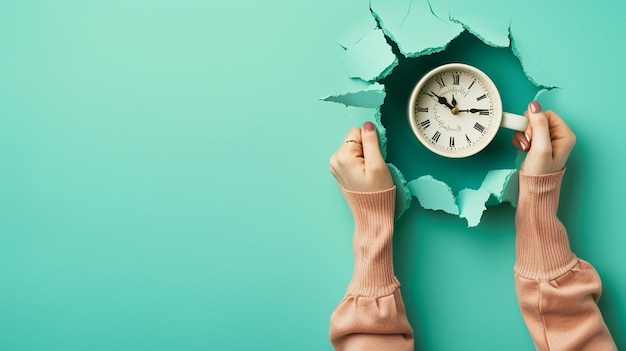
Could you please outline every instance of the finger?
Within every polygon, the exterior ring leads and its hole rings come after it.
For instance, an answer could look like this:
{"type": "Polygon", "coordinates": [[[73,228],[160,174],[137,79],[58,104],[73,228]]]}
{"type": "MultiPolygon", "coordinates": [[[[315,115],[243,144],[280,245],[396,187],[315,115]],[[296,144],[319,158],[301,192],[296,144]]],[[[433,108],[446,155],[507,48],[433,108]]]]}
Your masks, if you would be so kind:
{"type": "MultiPolygon", "coordinates": [[[[532,137],[532,128],[530,123],[528,123],[526,130],[523,132],[524,136],[527,141],[527,144],[529,148],[531,143],[532,137]]],[[[527,109],[523,114],[526,118],[529,118],[529,113],[527,109]]]]}
{"type": "Polygon", "coordinates": [[[553,140],[555,138],[560,138],[575,139],[574,134],[565,122],[559,115],[549,109],[548,111],[545,111],[546,118],[548,119],[548,123],[553,140]]]}
{"type": "Polygon", "coordinates": [[[526,151],[529,149],[530,145],[529,141],[528,141],[524,132],[515,132],[512,138],[512,145],[521,151],[526,151]]]}
{"type": "Polygon", "coordinates": [[[349,154],[355,157],[362,157],[363,155],[362,146],[361,129],[357,127],[353,127],[347,134],[343,142],[338,151],[342,153],[349,154]]]}
{"type": "Polygon", "coordinates": [[[362,129],[361,133],[361,137],[363,145],[363,153],[365,161],[365,169],[373,169],[373,167],[377,167],[386,164],[382,156],[379,145],[378,135],[375,126],[370,122],[365,122],[362,129]]]}
{"type": "Polygon", "coordinates": [[[339,148],[333,154],[330,159],[330,171],[340,186],[345,188],[349,187],[350,179],[350,172],[356,167],[354,166],[361,164],[360,168],[363,169],[363,154],[361,142],[361,129],[357,127],[353,127],[348,132],[339,148]]]}
{"type": "MultiPolygon", "coordinates": [[[[349,131],[344,139],[342,146],[347,146],[344,144],[361,144],[361,129],[357,127],[352,127],[349,131]]],[[[350,146],[354,146],[352,145],[347,145],[350,146]]]]}
{"type": "Polygon", "coordinates": [[[534,101],[529,104],[528,111],[529,123],[532,130],[532,143],[529,149],[529,154],[545,155],[551,155],[552,151],[552,147],[550,133],[550,128],[548,119],[544,112],[542,112],[541,107],[538,102],[534,101]]]}
{"type": "Polygon", "coordinates": [[[342,143],[339,147],[333,154],[330,159],[331,170],[336,177],[339,169],[341,169],[346,164],[352,163],[353,160],[362,157],[361,138],[361,132],[359,127],[352,127],[345,137],[342,143]]]}
{"type": "Polygon", "coordinates": [[[548,120],[552,142],[552,152],[554,160],[557,165],[563,168],[576,142],[576,136],[565,122],[559,115],[552,111],[546,111],[545,113],[548,120]]]}

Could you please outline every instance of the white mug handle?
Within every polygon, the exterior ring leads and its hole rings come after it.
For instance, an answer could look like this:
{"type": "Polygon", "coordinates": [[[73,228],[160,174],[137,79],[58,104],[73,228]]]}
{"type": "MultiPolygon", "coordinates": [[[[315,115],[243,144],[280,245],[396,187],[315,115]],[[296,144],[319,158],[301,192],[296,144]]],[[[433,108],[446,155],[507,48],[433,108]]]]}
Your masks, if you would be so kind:
{"type": "Polygon", "coordinates": [[[527,127],[528,123],[528,119],[524,116],[505,112],[503,112],[502,116],[501,127],[512,129],[518,131],[525,131],[527,127]]]}

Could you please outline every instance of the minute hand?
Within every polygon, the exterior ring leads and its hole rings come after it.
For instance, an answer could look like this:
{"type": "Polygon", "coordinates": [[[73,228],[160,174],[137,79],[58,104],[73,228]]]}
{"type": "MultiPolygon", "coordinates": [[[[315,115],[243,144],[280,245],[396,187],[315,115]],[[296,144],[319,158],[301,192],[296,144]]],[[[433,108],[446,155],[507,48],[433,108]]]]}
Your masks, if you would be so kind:
{"type": "Polygon", "coordinates": [[[481,109],[471,108],[473,109],[459,110],[459,112],[464,112],[477,113],[482,112],[489,111],[489,109],[481,109]]]}

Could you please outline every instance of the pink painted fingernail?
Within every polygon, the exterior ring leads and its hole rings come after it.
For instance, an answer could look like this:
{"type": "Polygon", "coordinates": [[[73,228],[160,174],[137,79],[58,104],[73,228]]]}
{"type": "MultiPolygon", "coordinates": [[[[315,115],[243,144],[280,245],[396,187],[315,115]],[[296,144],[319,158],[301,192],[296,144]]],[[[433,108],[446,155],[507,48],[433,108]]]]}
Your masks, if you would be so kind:
{"type": "Polygon", "coordinates": [[[372,131],[374,130],[374,126],[373,123],[372,123],[368,121],[364,123],[363,128],[366,131],[372,131]]]}
{"type": "Polygon", "coordinates": [[[537,101],[532,101],[530,104],[530,111],[533,113],[537,113],[542,111],[541,106],[537,101]]]}
{"type": "Polygon", "coordinates": [[[530,136],[525,132],[524,134],[526,139],[530,144],[531,141],[530,136]]]}
{"type": "Polygon", "coordinates": [[[526,147],[524,143],[521,141],[519,143],[521,147],[522,150],[525,151],[526,151],[526,147]]]}

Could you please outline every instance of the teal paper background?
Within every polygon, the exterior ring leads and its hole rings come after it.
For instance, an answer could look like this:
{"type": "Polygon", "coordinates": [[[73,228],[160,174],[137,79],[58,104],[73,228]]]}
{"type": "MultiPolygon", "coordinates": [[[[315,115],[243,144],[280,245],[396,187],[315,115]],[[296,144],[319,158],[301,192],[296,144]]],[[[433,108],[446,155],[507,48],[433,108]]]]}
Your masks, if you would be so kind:
{"type": "MultiPolygon", "coordinates": [[[[190,1],[19,1],[0,1],[0,350],[331,350],[327,335],[330,314],[343,295],[351,274],[351,216],[328,170],[328,159],[355,121],[347,117],[345,107],[317,99],[342,90],[345,77],[337,42],[357,26],[355,13],[368,12],[368,1],[246,1],[242,2],[190,1]]],[[[600,306],[619,347],[626,348],[626,260],[624,158],[626,121],[622,110],[626,35],[624,2],[514,1],[504,7],[489,1],[431,1],[434,9],[445,5],[486,22],[506,12],[519,47],[526,55],[529,73],[543,84],[562,87],[540,97],[542,104],[565,117],[579,137],[568,167],[560,211],[576,254],[592,262],[603,278],[604,290],[600,306]]],[[[397,224],[394,258],[419,350],[528,350],[534,348],[518,311],[513,284],[514,210],[505,204],[488,210],[477,228],[468,229],[464,220],[440,212],[424,211],[416,201],[397,224]]],[[[390,157],[402,158],[394,149],[390,139],[390,157]]],[[[481,179],[468,179],[470,187],[481,179]]]]}

